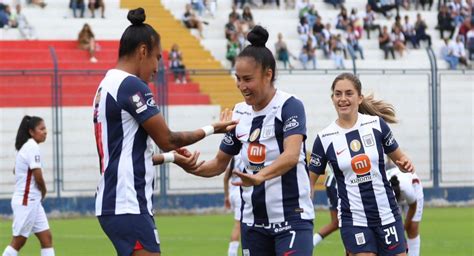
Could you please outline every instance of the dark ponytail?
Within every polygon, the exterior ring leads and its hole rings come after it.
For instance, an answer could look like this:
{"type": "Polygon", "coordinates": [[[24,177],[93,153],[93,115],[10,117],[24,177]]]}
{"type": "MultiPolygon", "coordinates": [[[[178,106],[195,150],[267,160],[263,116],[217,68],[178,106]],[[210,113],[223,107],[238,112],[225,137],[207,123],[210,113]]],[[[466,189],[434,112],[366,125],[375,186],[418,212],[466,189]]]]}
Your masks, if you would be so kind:
{"type": "Polygon", "coordinates": [[[155,46],[160,45],[160,35],[156,32],[154,28],[144,22],[146,18],[145,10],[141,7],[136,9],[131,10],[128,12],[127,19],[132,23],[124,32],[120,40],[119,53],[119,58],[133,54],[137,48],[142,44],[145,44],[148,50],[152,51],[155,46]]]}
{"type": "Polygon", "coordinates": [[[29,132],[30,130],[34,130],[43,120],[42,118],[35,116],[31,116],[25,115],[22,120],[18,129],[16,137],[15,146],[16,150],[20,150],[23,145],[31,138],[31,136],[29,132]]]}
{"type": "Polygon", "coordinates": [[[393,190],[395,194],[396,200],[399,201],[400,199],[401,190],[400,189],[400,181],[399,181],[397,176],[395,175],[393,175],[390,179],[390,183],[393,190]]]}
{"type": "Polygon", "coordinates": [[[261,26],[257,25],[247,34],[247,40],[252,44],[243,49],[238,56],[238,58],[245,57],[249,57],[254,59],[261,67],[263,73],[268,69],[272,69],[272,75],[271,80],[272,84],[275,80],[275,73],[276,62],[274,57],[272,53],[265,45],[269,37],[268,31],[261,26]]]}

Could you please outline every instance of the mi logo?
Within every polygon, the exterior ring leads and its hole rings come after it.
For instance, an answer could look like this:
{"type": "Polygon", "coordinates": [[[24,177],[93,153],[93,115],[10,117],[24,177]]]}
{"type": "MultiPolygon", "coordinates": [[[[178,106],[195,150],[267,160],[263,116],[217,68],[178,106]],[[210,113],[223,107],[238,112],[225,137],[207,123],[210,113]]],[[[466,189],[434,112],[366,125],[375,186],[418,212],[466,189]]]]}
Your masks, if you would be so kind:
{"type": "Polygon", "coordinates": [[[252,142],[251,144],[250,142],[247,152],[248,158],[251,163],[256,164],[261,164],[265,162],[266,154],[266,150],[265,146],[257,142],[252,142]]]}
{"type": "Polygon", "coordinates": [[[361,154],[352,158],[351,162],[351,166],[354,172],[359,175],[362,175],[367,173],[370,172],[371,168],[371,163],[369,157],[365,154],[361,154]]]}

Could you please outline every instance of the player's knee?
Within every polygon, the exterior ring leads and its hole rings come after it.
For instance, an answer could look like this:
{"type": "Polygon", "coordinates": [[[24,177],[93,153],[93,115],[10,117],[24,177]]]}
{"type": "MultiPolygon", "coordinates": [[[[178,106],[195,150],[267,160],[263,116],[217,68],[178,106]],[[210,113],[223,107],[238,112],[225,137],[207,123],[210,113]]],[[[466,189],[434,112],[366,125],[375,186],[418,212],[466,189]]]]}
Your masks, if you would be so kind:
{"type": "Polygon", "coordinates": [[[39,236],[40,244],[42,248],[49,248],[53,247],[52,237],[52,233],[48,230],[39,236]]]}

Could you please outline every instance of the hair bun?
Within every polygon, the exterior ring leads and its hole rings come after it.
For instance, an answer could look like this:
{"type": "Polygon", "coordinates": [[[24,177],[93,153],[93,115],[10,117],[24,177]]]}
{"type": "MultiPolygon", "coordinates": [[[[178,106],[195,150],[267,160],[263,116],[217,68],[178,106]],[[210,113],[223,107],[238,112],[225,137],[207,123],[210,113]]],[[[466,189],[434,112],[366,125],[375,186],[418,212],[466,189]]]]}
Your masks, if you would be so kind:
{"type": "Polygon", "coordinates": [[[143,24],[146,18],[145,11],[143,8],[139,7],[139,8],[131,10],[128,12],[127,19],[134,25],[139,25],[143,24]]]}
{"type": "Polygon", "coordinates": [[[251,46],[261,47],[265,47],[265,45],[269,37],[268,31],[261,26],[259,25],[257,25],[249,32],[247,36],[247,40],[253,45],[251,46]]]}

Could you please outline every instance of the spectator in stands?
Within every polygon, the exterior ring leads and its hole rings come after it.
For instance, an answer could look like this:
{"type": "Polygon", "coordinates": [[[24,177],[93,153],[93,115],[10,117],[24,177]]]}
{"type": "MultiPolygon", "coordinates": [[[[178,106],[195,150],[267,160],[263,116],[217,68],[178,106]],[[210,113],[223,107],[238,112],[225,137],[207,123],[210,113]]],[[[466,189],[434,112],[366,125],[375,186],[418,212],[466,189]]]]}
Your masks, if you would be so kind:
{"type": "Polygon", "coordinates": [[[6,27],[7,28],[9,27],[10,19],[7,9],[8,5],[3,5],[5,4],[0,3],[0,28],[6,27]]]}
{"type": "Polygon", "coordinates": [[[231,17],[235,18],[236,21],[240,20],[242,18],[240,14],[237,9],[237,6],[236,5],[232,5],[232,10],[230,14],[229,12],[229,17],[231,17]]]}
{"type": "Polygon", "coordinates": [[[227,45],[226,58],[228,60],[231,62],[231,67],[234,68],[235,64],[236,58],[240,52],[241,48],[240,49],[240,44],[238,40],[237,35],[238,34],[234,33],[230,35],[230,40],[227,41],[227,45]]]}
{"type": "Polygon", "coordinates": [[[473,61],[474,59],[474,26],[472,26],[468,33],[466,35],[466,47],[469,53],[469,60],[473,61]]]}
{"type": "Polygon", "coordinates": [[[291,65],[290,58],[291,57],[295,58],[294,56],[289,50],[286,43],[283,39],[283,36],[280,32],[278,35],[278,40],[275,44],[275,52],[277,56],[276,59],[279,61],[283,62],[285,70],[286,68],[287,70],[287,63],[289,67],[291,69],[295,68],[291,65]]]}
{"type": "Polygon", "coordinates": [[[246,5],[245,7],[244,5],[242,16],[242,21],[244,21],[247,25],[249,30],[251,30],[255,25],[252,13],[251,12],[250,6],[246,5]]]}
{"type": "Polygon", "coordinates": [[[73,17],[76,18],[78,17],[77,12],[78,9],[80,12],[80,18],[84,18],[85,6],[85,0],[71,0],[70,3],[70,8],[72,9],[73,13],[73,17]]]}
{"type": "Polygon", "coordinates": [[[226,23],[225,28],[225,36],[227,40],[231,40],[232,35],[237,33],[237,26],[238,26],[236,17],[235,16],[230,14],[228,23],[226,23]]]}
{"type": "Polygon", "coordinates": [[[345,31],[347,27],[350,23],[349,17],[348,17],[346,8],[343,6],[341,6],[340,12],[337,17],[336,29],[339,29],[345,31]]]}
{"type": "Polygon", "coordinates": [[[464,42],[468,31],[471,29],[473,21],[472,21],[469,19],[465,19],[461,25],[459,26],[458,35],[462,36],[461,37],[461,40],[464,42]]]}
{"type": "Polygon", "coordinates": [[[297,31],[299,35],[299,37],[303,45],[306,44],[309,36],[308,36],[310,32],[310,28],[306,17],[301,17],[300,19],[300,23],[298,24],[297,31]]]}
{"type": "MultiPolygon", "coordinates": [[[[433,3],[433,0],[419,0],[420,5],[421,4],[423,12],[425,9],[425,5],[428,5],[428,10],[430,11],[432,7],[433,3]]],[[[417,4],[416,9],[418,9],[418,1],[417,4]]]]}
{"type": "Polygon", "coordinates": [[[446,5],[442,5],[439,12],[437,17],[438,21],[437,27],[436,27],[440,32],[440,38],[444,39],[444,31],[449,31],[450,33],[450,37],[449,35],[450,40],[453,36],[455,28],[454,25],[454,21],[450,14],[448,12],[448,8],[446,5]]]}
{"type": "Polygon", "coordinates": [[[201,38],[205,38],[203,36],[203,23],[194,13],[192,9],[191,4],[186,4],[185,7],[185,12],[182,17],[182,20],[185,26],[189,29],[197,29],[201,38]]]}
{"type": "Polygon", "coordinates": [[[358,32],[358,38],[359,40],[361,36],[362,38],[363,30],[363,21],[359,14],[356,8],[352,8],[351,10],[351,14],[349,18],[350,19],[350,23],[352,26],[354,30],[358,32]]]}
{"type": "Polygon", "coordinates": [[[345,37],[347,44],[347,48],[352,58],[357,59],[355,51],[356,52],[357,50],[360,54],[362,60],[364,59],[363,48],[360,46],[359,41],[359,36],[358,31],[354,30],[352,26],[350,24],[347,28],[346,32],[345,37]]]}
{"type": "Polygon", "coordinates": [[[321,17],[318,17],[316,20],[312,30],[314,36],[315,36],[319,45],[322,40],[323,34],[322,35],[324,28],[324,24],[322,22],[321,17]]]}
{"type": "MultiPolygon", "coordinates": [[[[398,5],[394,4],[389,1],[369,0],[368,1],[368,3],[374,11],[378,13],[382,13],[386,18],[391,18],[392,15],[387,12],[393,9],[397,9],[398,9],[398,7],[398,5]]],[[[397,14],[398,12],[398,10],[397,10],[397,14]]]]}
{"type": "Polygon", "coordinates": [[[390,51],[391,54],[393,59],[395,59],[394,48],[393,44],[391,40],[390,35],[388,32],[388,28],[387,26],[383,26],[382,33],[381,32],[378,39],[379,41],[379,48],[384,51],[384,58],[387,59],[388,59],[388,55],[390,51]]]}
{"type": "Polygon", "coordinates": [[[394,31],[396,27],[398,27],[401,31],[403,26],[401,22],[401,17],[397,15],[395,18],[395,21],[392,27],[392,32],[394,31]]]}
{"type": "Polygon", "coordinates": [[[453,50],[450,46],[450,41],[448,38],[444,38],[443,40],[445,44],[442,46],[441,51],[441,56],[448,64],[450,69],[454,70],[456,69],[459,62],[458,58],[453,55],[453,50]]]}
{"type": "Polygon", "coordinates": [[[415,23],[415,28],[416,36],[418,44],[420,44],[420,41],[428,41],[428,45],[430,48],[432,44],[430,35],[426,33],[427,28],[427,24],[426,23],[422,18],[420,13],[417,14],[417,19],[415,23]]]}
{"type": "Polygon", "coordinates": [[[25,15],[21,12],[22,8],[20,4],[16,4],[16,21],[18,25],[19,33],[20,31],[21,36],[27,40],[36,40],[37,38],[36,32],[34,28],[28,21],[25,15]]]}
{"type": "Polygon", "coordinates": [[[176,84],[183,83],[183,84],[187,83],[186,79],[186,75],[185,66],[182,61],[183,60],[182,55],[183,54],[179,51],[179,47],[176,43],[174,44],[173,44],[170,52],[169,53],[169,64],[170,68],[173,73],[175,81],[176,84]]]}
{"type": "Polygon", "coordinates": [[[28,5],[29,4],[36,5],[42,8],[45,8],[47,4],[48,3],[46,3],[42,0],[27,0],[28,5]]]}
{"type": "Polygon", "coordinates": [[[91,29],[89,25],[90,24],[85,23],[78,36],[78,47],[81,49],[86,50],[89,52],[90,56],[90,62],[94,63],[98,62],[97,58],[95,57],[96,49],[96,43],[94,34],[91,29]]]}
{"type": "Polygon", "coordinates": [[[399,56],[403,56],[403,54],[406,49],[405,42],[405,38],[399,27],[395,27],[393,32],[391,33],[390,38],[391,41],[393,45],[394,50],[396,51],[401,55],[399,56]]]}
{"type": "Polygon", "coordinates": [[[406,40],[410,42],[415,49],[419,48],[419,43],[417,39],[414,25],[410,23],[408,14],[404,18],[404,23],[402,27],[402,31],[404,35],[406,40]]]}
{"type": "Polygon", "coordinates": [[[204,3],[204,1],[202,0],[191,0],[191,4],[193,9],[197,12],[199,16],[202,16],[205,9],[206,9],[204,3]]]}
{"type": "Polygon", "coordinates": [[[456,27],[463,22],[465,18],[463,14],[468,7],[464,1],[464,3],[459,0],[455,0],[449,3],[449,8],[451,16],[453,19],[456,27]]]}
{"type": "Polygon", "coordinates": [[[381,28],[379,24],[375,24],[376,14],[372,9],[371,5],[367,4],[366,7],[366,12],[363,19],[364,21],[364,29],[365,29],[367,34],[367,38],[370,39],[370,31],[373,30],[377,30],[380,36],[381,30],[381,28]]]}
{"type": "Polygon", "coordinates": [[[314,69],[316,69],[316,49],[313,45],[313,42],[311,36],[306,43],[307,44],[303,45],[299,58],[302,64],[304,69],[307,69],[307,64],[310,60],[312,62],[313,68],[314,69]]]}
{"type": "Polygon", "coordinates": [[[95,10],[100,8],[101,12],[101,18],[105,19],[105,5],[103,0],[89,0],[89,2],[88,7],[91,13],[91,17],[94,18],[95,18],[95,10]]]}
{"type": "Polygon", "coordinates": [[[322,31],[322,35],[321,39],[322,39],[319,43],[320,47],[323,51],[326,58],[329,58],[330,56],[331,46],[330,41],[332,36],[331,31],[331,23],[327,23],[325,27],[322,31]]]}
{"type": "Polygon", "coordinates": [[[466,67],[470,68],[470,66],[467,60],[466,55],[465,48],[464,44],[461,39],[462,37],[459,35],[458,35],[455,42],[451,42],[449,46],[453,56],[455,56],[461,64],[465,65],[466,67]]]}
{"type": "Polygon", "coordinates": [[[328,4],[334,5],[332,6],[336,9],[343,4],[344,0],[324,0],[325,3],[330,3],[328,4]]]}
{"type": "Polygon", "coordinates": [[[344,56],[346,55],[344,47],[341,41],[340,40],[340,35],[338,34],[337,36],[333,36],[330,40],[329,44],[330,50],[330,58],[334,60],[335,65],[337,69],[345,69],[344,62],[344,56]]]}

